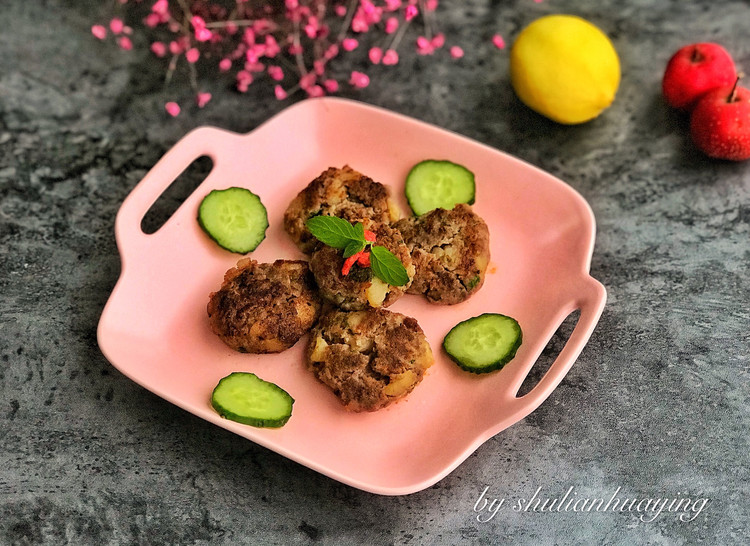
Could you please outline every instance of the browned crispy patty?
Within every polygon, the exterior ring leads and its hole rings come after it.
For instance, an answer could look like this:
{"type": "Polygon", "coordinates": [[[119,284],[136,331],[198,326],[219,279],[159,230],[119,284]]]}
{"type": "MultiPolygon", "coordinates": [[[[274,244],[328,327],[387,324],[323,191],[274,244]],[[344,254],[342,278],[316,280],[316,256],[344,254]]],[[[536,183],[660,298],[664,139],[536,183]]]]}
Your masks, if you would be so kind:
{"type": "Polygon", "coordinates": [[[323,245],[313,251],[310,260],[310,268],[315,278],[322,296],[329,302],[345,310],[357,310],[372,307],[387,307],[404,294],[410,285],[415,272],[410,253],[399,231],[385,224],[374,225],[365,221],[368,228],[376,234],[375,244],[385,247],[395,255],[405,267],[410,280],[405,286],[392,286],[374,276],[370,267],[361,267],[356,263],[346,276],[342,276],[342,268],[345,261],[342,250],[323,245]]]}
{"type": "Polygon", "coordinates": [[[273,263],[259,263],[249,258],[244,258],[233,268],[226,272],[222,286],[218,291],[210,294],[207,309],[211,329],[231,348],[240,352],[257,353],[273,353],[282,351],[294,345],[300,337],[309,331],[320,314],[321,303],[312,275],[305,261],[277,260],[273,263]]]}
{"type": "Polygon", "coordinates": [[[489,231],[485,222],[468,205],[458,204],[452,210],[436,209],[421,216],[402,219],[394,225],[400,230],[411,253],[416,272],[408,293],[413,294],[423,294],[432,302],[440,304],[454,304],[464,301],[482,286],[490,258],[489,231]]]}
{"type": "Polygon", "coordinates": [[[406,396],[422,379],[426,370],[434,363],[433,354],[423,332],[414,318],[382,309],[370,309],[363,311],[346,311],[334,310],[324,313],[311,333],[306,355],[308,367],[319,380],[332,389],[348,411],[373,411],[384,407],[406,396]]]}
{"type": "Polygon", "coordinates": [[[377,222],[389,223],[398,219],[400,215],[397,208],[390,199],[389,191],[385,186],[354,170],[347,166],[341,168],[330,168],[326,170],[297,195],[285,211],[284,220],[285,229],[297,246],[305,253],[310,253],[318,244],[305,225],[310,218],[317,215],[335,216],[343,218],[353,223],[367,219],[377,222]]]}

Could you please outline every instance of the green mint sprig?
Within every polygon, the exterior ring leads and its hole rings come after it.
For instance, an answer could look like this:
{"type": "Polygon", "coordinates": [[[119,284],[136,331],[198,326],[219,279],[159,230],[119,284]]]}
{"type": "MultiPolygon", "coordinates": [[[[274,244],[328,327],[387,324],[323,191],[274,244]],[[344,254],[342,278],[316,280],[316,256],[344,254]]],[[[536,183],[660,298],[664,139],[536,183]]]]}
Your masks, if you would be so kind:
{"type": "Polygon", "coordinates": [[[409,277],[405,268],[399,259],[386,248],[366,240],[364,234],[364,225],[360,222],[354,225],[341,218],[329,216],[316,216],[309,219],[305,224],[315,238],[328,246],[344,250],[344,258],[348,258],[369,248],[370,256],[370,263],[373,274],[384,282],[393,286],[403,286],[409,282],[409,277]]]}
{"type": "Polygon", "coordinates": [[[360,233],[358,229],[347,221],[341,218],[329,216],[314,216],[307,221],[306,225],[313,235],[315,237],[325,244],[334,248],[341,249],[345,248],[350,243],[355,242],[364,241],[364,230],[360,233]]]}
{"type": "Polygon", "coordinates": [[[405,268],[399,259],[387,249],[381,246],[372,246],[370,255],[371,269],[376,276],[388,284],[395,286],[403,286],[409,282],[409,277],[405,268]]]}

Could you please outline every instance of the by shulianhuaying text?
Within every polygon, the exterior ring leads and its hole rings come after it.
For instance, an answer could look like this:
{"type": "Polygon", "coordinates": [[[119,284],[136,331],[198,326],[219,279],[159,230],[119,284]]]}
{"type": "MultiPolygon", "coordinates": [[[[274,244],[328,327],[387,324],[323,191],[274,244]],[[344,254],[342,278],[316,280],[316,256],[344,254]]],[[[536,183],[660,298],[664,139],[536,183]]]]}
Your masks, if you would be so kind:
{"type": "Polygon", "coordinates": [[[643,522],[651,522],[666,514],[675,514],[680,522],[691,522],[697,518],[709,502],[707,497],[692,497],[681,493],[665,496],[647,496],[641,497],[622,494],[619,486],[613,493],[600,496],[596,495],[590,496],[579,495],[574,486],[569,487],[563,495],[549,496],[543,493],[543,487],[538,487],[530,497],[507,498],[494,496],[487,485],[479,495],[473,507],[478,522],[485,523],[490,521],[502,510],[511,510],[515,512],[534,513],[577,513],[588,514],[598,512],[629,513],[634,515],[643,522]]]}

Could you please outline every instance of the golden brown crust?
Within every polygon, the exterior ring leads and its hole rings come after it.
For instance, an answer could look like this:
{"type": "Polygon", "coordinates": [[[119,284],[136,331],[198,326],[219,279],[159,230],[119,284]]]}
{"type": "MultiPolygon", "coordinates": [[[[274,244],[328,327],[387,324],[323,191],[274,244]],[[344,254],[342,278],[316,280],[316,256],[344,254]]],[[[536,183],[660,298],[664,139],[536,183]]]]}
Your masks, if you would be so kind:
{"type": "Polygon", "coordinates": [[[317,246],[317,242],[310,233],[305,224],[314,215],[324,215],[341,217],[353,223],[367,219],[377,222],[389,223],[398,219],[399,215],[392,201],[387,187],[352,169],[348,165],[341,168],[330,168],[325,171],[300,192],[290,204],[284,214],[284,228],[298,247],[304,252],[309,254],[317,246]]]}
{"type": "Polygon", "coordinates": [[[273,263],[259,263],[249,258],[244,258],[233,268],[227,271],[220,289],[210,295],[207,310],[211,328],[229,347],[240,352],[257,353],[271,353],[283,351],[296,343],[300,337],[310,330],[320,314],[321,304],[314,280],[305,261],[277,260],[273,263]]]}
{"type": "Polygon", "coordinates": [[[411,253],[416,272],[408,293],[413,294],[423,294],[432,302],[440,304],[454,304],[462,302],[478,290],[483,284],[486,270],[490,260],[489,231],[485,222],[468,205],[458,204],[452,210],[436,209],[421,216],[403,219],[396,223],[395,227],[400,230],[411,253]]]}
{"type": "Polygon", "coordinates": [[[415,388],[434,361],[432,352],[423,332],[415,319],[382,309],[369,309],[365,311],[347,311],[332,310],[323,314],[311,334],[306,353],[307,367],[322,382],[332,389],[348,411],[373,411],[384,407],[404,397],[415,388]]]}
{"type": "Polygon", "coordinates": [[[348,275],[343,276],[341,272],[344,262],[343,251],[323,245],[313,251],[310,260],[310,268],[315,278],[323,298],[329,302],[345,310],[357,310],[372,307],[388,307],[404,294],[410,285],[415,272],[410,253],[399,231],[385,224],[375,224],[365,220],[366,228],[374,232],[376,236],[375,244],[385,247],[399,259],[406,269],[410,279],[406,285],[398,286],[387,285],[373,276],[371,268],[354,265],[348,275]]]}

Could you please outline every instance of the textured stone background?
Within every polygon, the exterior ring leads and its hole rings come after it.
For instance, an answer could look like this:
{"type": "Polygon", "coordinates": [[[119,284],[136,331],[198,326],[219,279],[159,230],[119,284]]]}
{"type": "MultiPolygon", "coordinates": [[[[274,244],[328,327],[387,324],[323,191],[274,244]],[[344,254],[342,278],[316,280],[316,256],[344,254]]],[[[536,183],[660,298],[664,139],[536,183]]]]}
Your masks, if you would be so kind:
{"type": "Polygon", "coordinates": [[[685,134],[686,121],[665,108],[659,96],[660,75],[668,56],[685,42],[718,40],[732,52],[739,66],[750,72],[749,5],[745,1],[545,0],[441,2],[442,29],[468,52],[463,60],[415,57],[403,46],[400,66],[374,73],[371,87],[350,96],[445,127],[525,159],[566,181],[584,195],[596,213],[598,234],[591,271],[609,290],[609,301],[597,330],[566,380],[534,414],[488,441],[450,476],[425,491],[405,497],[380,497],[344,486],[175,408],[122,376],[101,356],[94,336],[99,315],[120,271],[112,224],[121,201],[161,155],[192,127],[208,124],[246,133],[283,108],[261,85],[242,96],[219,78],[207,85],[215,99],[204,111],[188,107],[178,119],[165,119],[162,71],[142,46],[127,54],[91,38],[90,25],[108,19],[113,2],[4,0],[0,48],[0,544],[352,544],[742,544],[749,543],[747,490],[750,474],[748,428],[750,165],[710,161],[696,153],[685,134]],[[595,22],[611,36],[621,56],[624,77],[614,106],[597,120],[579,127],[556,126],[523,108],[509,89],[506,51],[495,50],[488,39],[497,31],[509,40],[534,17],[551,12],[577,13],[595,22]],[[472,510],[478,495],[489,485],[489,495],[509,498],[528,497],[540,486],[543,495],[558,496],[574,485],[579,495],[602,496],[620,487],[626,496],[704,496],[712,499],[696,520],[685,524],[669,513],[647,524],[628,514],[520,513],[505,509],[488,523],[478,523],[472,510]]]}

